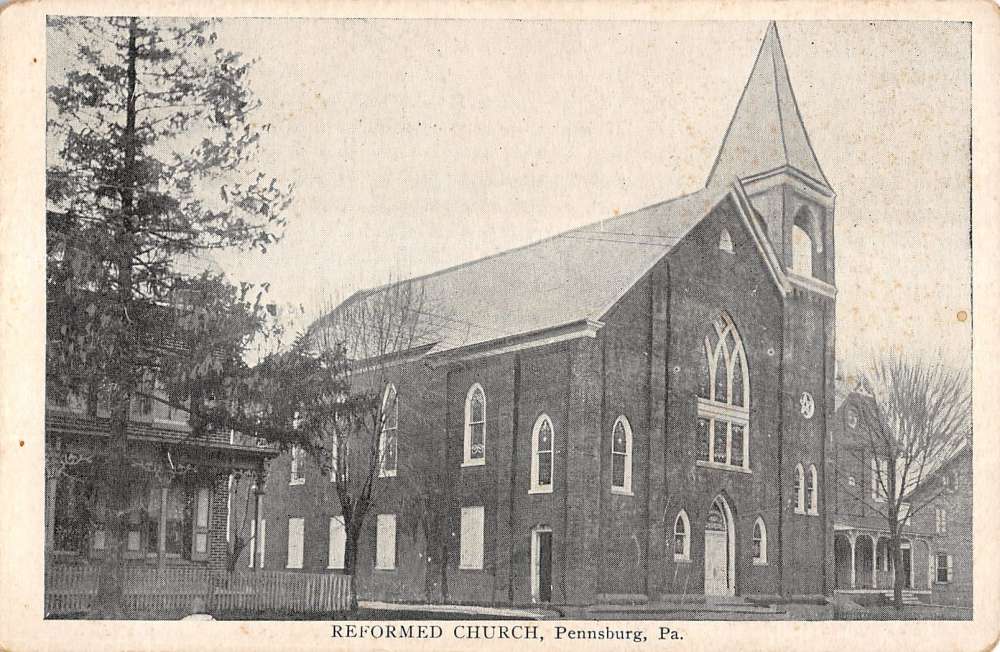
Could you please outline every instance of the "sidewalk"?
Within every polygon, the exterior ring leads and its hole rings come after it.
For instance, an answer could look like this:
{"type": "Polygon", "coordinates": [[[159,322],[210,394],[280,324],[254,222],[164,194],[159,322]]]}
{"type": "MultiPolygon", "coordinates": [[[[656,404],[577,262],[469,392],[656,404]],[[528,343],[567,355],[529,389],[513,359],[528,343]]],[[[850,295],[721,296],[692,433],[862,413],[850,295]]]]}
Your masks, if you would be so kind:
{"type": "Polygon", "coordinates": [[[477,605],[400,603],[361,600],[359,604],[360,609],[400,613],[404,619],[407,612],[411,612],[415,615],[419,614],[424,616],[438,614],[453,616],[458,615],[467,615],[479,617],[491,617],[497,620],[518,619],[538,620],[560,618],[561,614],[558,611],[536,607],[528,608],[476,606],[477,605]]]}

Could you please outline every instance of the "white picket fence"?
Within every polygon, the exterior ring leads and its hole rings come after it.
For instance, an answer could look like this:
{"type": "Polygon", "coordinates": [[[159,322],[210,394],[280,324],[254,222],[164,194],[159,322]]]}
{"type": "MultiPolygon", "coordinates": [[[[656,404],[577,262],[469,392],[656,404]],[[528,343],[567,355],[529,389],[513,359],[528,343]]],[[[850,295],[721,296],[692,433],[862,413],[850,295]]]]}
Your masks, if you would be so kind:
{"type": "MultiPolygon", "coordinates": [[[[129,567],[124,585],[123,607],[127,615],[138,618],[187,613],[202,609],[212,612],[244,612],[248,614],[267,612],[298,613],[318,613],[344,611],[350,608],[350,576],[335,574],[299,573],[269,570],[248,571],[216,576],[215,581],[206,567],[171,567],[159,572],[154,568],[129,567]]],[[[47,616],[84,614],[91,608],[96,597],[99,568],[95,566],[55,565],[45,571],[45,610],[47,616]]]]}

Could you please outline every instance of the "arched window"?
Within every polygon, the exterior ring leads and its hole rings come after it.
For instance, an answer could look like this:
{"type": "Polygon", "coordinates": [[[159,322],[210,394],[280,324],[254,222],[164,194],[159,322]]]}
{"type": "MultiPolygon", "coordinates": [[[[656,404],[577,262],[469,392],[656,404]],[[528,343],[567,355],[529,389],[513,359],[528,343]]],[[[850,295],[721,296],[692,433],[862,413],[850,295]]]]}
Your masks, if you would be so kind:
{"type": "Polygon", "coordinates": [[[468,392],[465,407],[464,466],[480,465],[485,464],[485,394],[483,388],[477,383],[472,386],[468,392]]]}
{"type": "Polygon", "coordinates": [[[719,249],[731,254],[734,253],[734,249],[732,240],[730,234],[727,229],[723,228],[720,235],[719,242],[719,249]]]}
{"type": "Polygon", "coordinates": [[[749,409],[750,387],[746,356],[742,340],[729,314],[724,313],[712,323],[712,330],[704,339],[707,373],[702,389],[704,395],[698,398],[699,436],[701,462],[712,464],[736,467],[749,470],[749,409]]]}
{"type": "Polygon", "coordinates": [[[806,229],[798,225],[793,226],[792,251],[792,271],[802,276],[809,277],[813,277],[813,244],[812,239],[806,229]]]}
{"type": "Polygon", "coordinates": [[[553,485],[554,447],[554,432],[551,421],[548,416],[543,414],[537,420],[532,432],[532,448],[530,486],[529,493],[551,493],[553,485]]]}
{"type": "Polygon", "coordinates": [[[811,464],[809,468],[808,487],[808,514],[818,514],[818,473],[815,465],[811,464]]]}
{"type": "Polygon", "coordinates": [[[612,493],[632,495],[632,473],[633,439],[630,425],[626,417],[623,415],[618,417],[614,425],[612,435],[612,493]]]}
{"type": "Polygon", "coordinates": [[[752,535],[753,545],[753,563],[756,565],[767,565],[767,536],[766,527],[761,517],[758,517],[754,523],[752,535]]]}
{"type": "Polygon", "coordinates": [[[394,477],[397,473],[398,447],[398,396],[394,385],[388,384],[384,393],[381,409],[382,429],[379,444],[380,459],[379,472],[379,477],[394,477]]]}
{"type": "Polygon", "coordinates": [[[796,506],[794,511],[797,513],[805,513],[805,483],[804,470],[801,463],[795,467],[795,485],[794,489],[796,493],[796,506]]]}
{"type": "Polygon", "coordinates": [[[674,526],[673,547],[673,555],[675,561],[690,561],[690,525],[686,511],[682,509],[675,518],[674,526]]]}

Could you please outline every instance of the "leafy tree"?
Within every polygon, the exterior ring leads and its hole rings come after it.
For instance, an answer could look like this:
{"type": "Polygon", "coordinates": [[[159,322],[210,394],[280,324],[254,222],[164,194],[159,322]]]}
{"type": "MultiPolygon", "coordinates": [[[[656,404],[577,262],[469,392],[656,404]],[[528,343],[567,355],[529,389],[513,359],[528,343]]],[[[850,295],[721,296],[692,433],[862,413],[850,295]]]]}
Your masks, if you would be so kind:
{"type": "Polygon", "coordinates": [[[857,414],[856,436],[860,447],[855,454],[857,463],[870,466],[874,496],[865,495],[869,487],[863,482],[854,487],[841,486],[853,500],[869,504],[886,523],[894,572],[894,606],[902,609],[902,592],[905,582],[901,542],[907,520],[920,513],[940,496],[941,487],[927,481],[929,475],[966,441],[971,438],[971,386],[967,372],[952,368],[938,359],[926,359],[914,354],[893,352],[871,361],[860,373],[859,384],[863,399],[856,402],[857,414]]]}
{"type": "Polygon", "coordinates": [[[48,92],[47,247],[47,389],[53,396],[105,394],[110,406],[110,435],[101,476],[109,487],[105,520],[108,554],[99,579],[97,609],[105,615],[120,616],[124,573],[123,541],[129,509],[127,421],[133,399],[166,400],[191,411],[196,434],[210,425],[207,415],[218,411],[227,378],[247,373],[242,356],[252,341],[272,331],[261,289],[229,284],[222,275],[197,272],[207,251],[231,247],[265,250],[280,237],[292,188],[254,169],[261,134],[269,127],[252,122],[252,113],[259,105],[245,83],[251,65],[238,54],[216,46],[216,21],[109,17],[49,18],[51,61],[48,92]],[[164,384],[168,398],[153,396],[145,382],[152,372],[164,384]]]}

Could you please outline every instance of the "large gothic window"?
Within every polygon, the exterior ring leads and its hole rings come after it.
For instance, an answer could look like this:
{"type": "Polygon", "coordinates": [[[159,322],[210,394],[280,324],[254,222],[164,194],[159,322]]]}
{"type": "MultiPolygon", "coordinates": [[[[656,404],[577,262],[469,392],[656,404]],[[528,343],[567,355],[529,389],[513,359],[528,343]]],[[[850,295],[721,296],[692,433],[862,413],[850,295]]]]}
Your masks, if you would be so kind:
{"type": "Polygon", "coordinates": [[[626,416],[622,415],[618,417],[614,425],[612,435],[612,493],[632,495],[632,468],[633,440],[631,428],[626,416]]]}
{"type": "Polygon", "coordinates": [[[712,329],[704,340],[705,353],[707,362],[707,376],[702,385],[702,395],[698,399],[698,417],[699,459],[705,463],[749,470],[749,378],[744,347],[736,326],[728,314],[724,313],[713,322],[712,329]]]}
{"type": "Polygon", "coordinates": [[[531,472],[529,493],[551,493],[553,489],[554,452],[552,423],[548,416],[543,414],[538,418],[532,432],[532,447],[531,472]]]}

